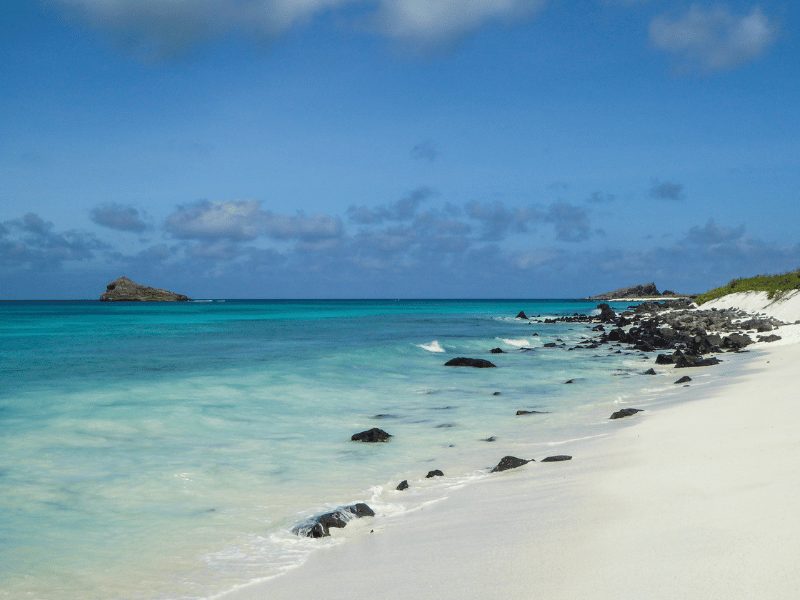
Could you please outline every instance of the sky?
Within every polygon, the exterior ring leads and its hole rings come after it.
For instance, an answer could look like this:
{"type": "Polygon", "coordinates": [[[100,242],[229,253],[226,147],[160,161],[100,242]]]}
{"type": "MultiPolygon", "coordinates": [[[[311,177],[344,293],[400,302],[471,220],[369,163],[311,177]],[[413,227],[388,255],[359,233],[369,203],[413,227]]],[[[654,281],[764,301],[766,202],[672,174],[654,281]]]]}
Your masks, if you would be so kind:
{"type": "Polygon", "coordinates": [[[5,0],[0,12],[0,299],[95,299],[118,277],[200,298],[575,298],[654,281],[659,289],[697,294],[739,277],[800,269],[800,4],[792,0],[736,1],[600,0],[5,0]]]}

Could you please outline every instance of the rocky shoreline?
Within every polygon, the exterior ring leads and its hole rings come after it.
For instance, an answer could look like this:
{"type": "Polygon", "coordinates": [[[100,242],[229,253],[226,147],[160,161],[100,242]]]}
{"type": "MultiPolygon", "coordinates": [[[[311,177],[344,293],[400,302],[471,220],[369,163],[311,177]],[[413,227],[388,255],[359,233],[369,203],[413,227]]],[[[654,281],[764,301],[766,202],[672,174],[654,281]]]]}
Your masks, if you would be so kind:
{"type": "MultiPolygon", "coordinates": [[[[695,368],[712,366],[722,362],[714,355],[729,352],[739,352],[756,341],[770,342],[780,340],[780,336],[770,332],[786,323],[772,317],[752,315],[738,309],[700,310],[687,297],[656,302],[646,302],[630,307],[619,314],[606,303],[598,304],[599,315],[575,314],[571,316],[548,319],[529,318],[521,311],[516,318],[533,323],[549,324],[560,323],[581,323],[592,327],[588,330],[599,334],[567,349],[566,344],[546,343],[542,347],[568,350],[595,349],[605,345],[618,348],[614,353],[635,352],[657,354],[654,360],[657,365],[672,365],[676,368],[695,368]]],[[[330,527],[344,527],[350,519],[376,515],[369,506],[360,504],[340,508],[297,525],[292,531],[297,535],[311,537],[328,537],[330,527]]],[[[392,435],[380,429],[373,429],[351,435],[351,441],[373,443],[388,442],[392,435]]],[[[506,455],[489,473],[495,473],[522,466],[535,461],[506,455]]],[[[444,366],[462,366],[478,368],[496,367],[484,359],[460,357],[447,362],[444,366]]],[[[613,420],[633,416],[643,410],[635,408],[625,408],[612,414],[609,418],[613,420]]],[[[571,460],[571,456],[559,455],[545,458],[539,462],[561,462],[571,460]]],[[[686,385],[692,378],[684,375],[674,383],[686,385]]],[[[396,488],[400,491],[410,488],[405,479],[396,488]]],[[[428,472],[427,478],[444,475],[440,470],[428,472]]],[[[539,411],[518,411],[516,416],[535,413],[539,411]]],[[[655,370],[651,368],[641,374],[656,375],[655,370]]],[[[488,352],[496,353],[497,348],[488,352]]]]}
{"type": "Polygon", "coordinates": [[[692,298],[697,295],[691,295],[679,294],[671,290],[666,290],[663,292],[659,292],[654,282],[623,288],[618,289],[614,291],[586,298],[586,300],[593,301],[646,300],[665,298],[692,298]]]}
{"type": "Polygon", "coordinates": [[[719,359],[709,359],[706,355],[738,351],[757,341],[773,342],[781,337],[769,332],[786,323],[772,317],[751,315],[738,309],[708,310],[697,309],[692,301],[687,299],[677,299],[660,302],[645,302],[618,314],[606,304],[599,304],[600,315],[595,316],[577,315],[531,322],[550,323],[562,322],[596,324],[591,330],[601,334],[569,349],[595,348],[605,344],[627,345],[629,349],[645,352],[673,351],[673,355],[659,354],[656,358],[656,364],[674,364],[678,367],[709,366],[716,363],[719,359]]]}

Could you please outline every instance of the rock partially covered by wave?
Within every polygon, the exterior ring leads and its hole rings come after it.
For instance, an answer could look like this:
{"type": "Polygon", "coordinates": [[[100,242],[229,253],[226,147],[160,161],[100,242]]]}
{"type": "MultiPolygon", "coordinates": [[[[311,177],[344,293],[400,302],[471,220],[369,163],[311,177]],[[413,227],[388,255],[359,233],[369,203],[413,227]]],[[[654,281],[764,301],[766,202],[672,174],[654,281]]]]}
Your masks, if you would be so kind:
{"type": "Polygon", "coordinates": [[[181,301],[187,301],[190,299],[185,295],[174,293],[163,289],[153,288],[136,283],[129,279],[123,276],[114,281],[108,285],[106,291],[100,296],[99,300],[111,302],[116,301],[166,302],[181,301]]]}
{"type": "Polygon", "coordinates": [[[341,507],[331,512],[316,516],[311,519],[296,526],[291,531],[298,536],[305,537],[318,538],[330,536],[330,528],[344,528],[351,519],[376,516],[374,512],[367,504],[362,503],[358,503],[353,505],[341,507]]]}

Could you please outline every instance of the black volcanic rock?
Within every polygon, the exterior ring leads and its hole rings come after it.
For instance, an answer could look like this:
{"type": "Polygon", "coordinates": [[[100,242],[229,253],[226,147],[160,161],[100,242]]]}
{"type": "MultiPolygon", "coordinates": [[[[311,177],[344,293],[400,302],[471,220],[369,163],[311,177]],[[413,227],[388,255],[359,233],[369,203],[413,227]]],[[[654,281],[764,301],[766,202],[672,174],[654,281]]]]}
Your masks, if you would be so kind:
{"type": "Polygon", "coordinates": [[[683,384],[692,381],[691,377],[687,376],[683,376],[678,380],[673,383],[676,384],[683,384]]]}
{"type": "Polygon", "coordinates": [[[426,478],[433,478],[439,476],[444,476],[444,473],[440,470],[436,469],[436,470],[429,471],[427,475],[426,474],[426,478]]]}
{"type": "Polygon", "coordinates": [[[642,411],[642,409],[629,408],[625,408],[610,415],[610,419],[617,419],[630,416],[642,411]]]}
{"type": "Polygon", "coordinates": [[[557,456],[552,456],[544,458],[540,462],[544,463],[545,462],[559,462],[571,460],[573,456],[565,455],[555,455],[557,456]]]}
{"type": "Polygon", "coordinates": [[[498,354],[505,353],[501,348],[497,347],[497,348],[492,349],[491,348],[490,353],[494,354],[498,354]]]}
{"type": "Polygon", "coordinates": [[[372,428],[372,429],[360,432],[352,435],[351,441],[356,441],[372,443],[388,441],[391,435],[379,428],[372,428]]]}
{"type": "Polygon", "coordinates": [[[402,480],[396,489],[399,491],[402,491],[410,487],[407,480],[402,480]]]}
{"type": "Polygon", "coordinates": [[[462,357],[457,357],[445,363],[445,366],[454,366],[458,367],[465,366],[479,368],[494,368],[497,366],[489,361],[483,359],[479,359],[462,357]]]}
{"type": "Polygon", "coordinates": [[[352,505],[339,508],[334,511],[317,516],[293,528],[292,532],[299,536],[304,537],[318,538],[330,536],[329,530],[331,527],[338,528],[343,528],[350,520],[367,516],[375,516],[374,511],[367,505],[362,502],[352,505]]]}
{"type": "Polygon", "coordinates": [[[106,291],[100,296],[99,300],[105,302],[125,301],[156,302],[189,301],[188,297],[184,295],[171,292],[138,284],[123,276],[114,281],[108,285],[106,291]]]}
{"type": "Polygon", "coordinates": [[[497,466],[493,468],[490,472],[492,473],[496,472],[500,472],[525,465],[532,460],[526,460],[511,456],[506,456],[501,459],[497,466]]]}
{"type": "Polygon", "coordinates": [[[751,339],[748,335],[739,333],[733,333],[723,339],[723,347],[733,349],[739,349],[744,347],[752,343],[751,339]]]}
{"type": "Polygon", "coordinates": [[[704,358],[686,353],[683,354],[675,360],[675,368],[683,368],[700,367],[711,366],[721,363],[716,357],[704,358]]]}
{"type": "Polygon", "coordinates": [[[772,334],[768,336],[758,336],[758,341],[761,342],[774,342],[782,339],[781,336],[775,335],[776,334],[772,334]]]}
{"type": "Polygon", "coordinates": [[[521,310],[515,318],[528,320],[528,318],[523,311],[522,312],[521,310]]]}
{"type": "Polygon", "coordinates": [[[615,322],[616,314],[614,310],[610,308],[609,304],[601,303],[596,307],[601,311],[599,317],[600,321],[603,322],[611,323],[615,322]]]}

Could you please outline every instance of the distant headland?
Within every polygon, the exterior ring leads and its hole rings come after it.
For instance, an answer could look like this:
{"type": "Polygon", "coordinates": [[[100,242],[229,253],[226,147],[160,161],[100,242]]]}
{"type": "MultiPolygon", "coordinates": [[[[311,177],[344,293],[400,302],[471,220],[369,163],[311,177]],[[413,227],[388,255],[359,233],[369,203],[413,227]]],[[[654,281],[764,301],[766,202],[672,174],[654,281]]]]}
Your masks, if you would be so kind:
{"type": "Polygon", "coordinates": [[[610,292],[590,297],[586,300],[595,301],[606,301],[624,299],[649,299],[665,297],[673,298],[686,297],[691,297],[693,296],[682,294],[678,294],[670,290],[665,290],[663,293],[659,292],[654,282],[623,288],[610,292]]]}
{"type": "Polygon", "coordinates": [[[99,300],[106,302],[128,301],[151,302],[163,302],[186,301],[190,299],[185,295],[175,293],[162,289],[154,288],[138,284],[123,276],[108,284],[106,291],[100,296],[99,300]]]}

